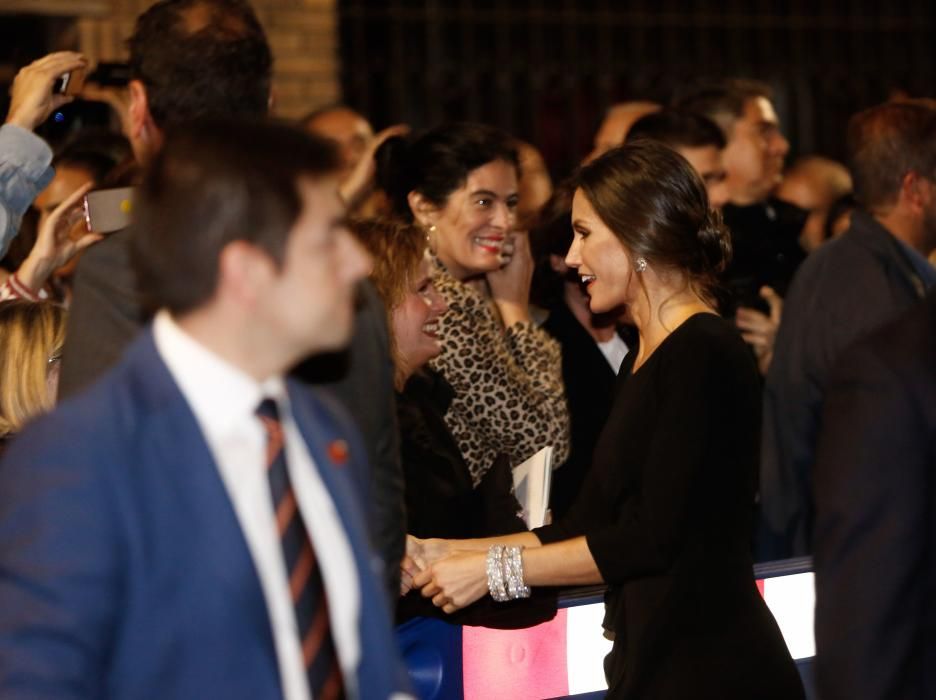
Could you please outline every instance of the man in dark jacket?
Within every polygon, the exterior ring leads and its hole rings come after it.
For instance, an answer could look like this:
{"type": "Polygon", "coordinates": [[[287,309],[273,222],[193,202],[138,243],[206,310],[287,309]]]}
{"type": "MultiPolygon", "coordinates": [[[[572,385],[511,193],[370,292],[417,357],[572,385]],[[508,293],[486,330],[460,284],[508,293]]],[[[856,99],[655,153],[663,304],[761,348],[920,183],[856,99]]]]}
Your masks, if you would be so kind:
{"type": "Polygon", "coordinates": [[[816,533],[815,537],[817,682],[823,700],[914,698],[931,698],[936,687],[936,603],[931,592],[936,566],[931,544],[936,536],[936,491],[932,488],[936,467],[936,288],[925,301],[897,321],[875,333],[843,355],[827,389],[815,467],[816,533]]]}
{"type": "Polygon", "coordinates": [[[805,254],[798,241],[806,216],[806,212],[770,196],[782,178],[784,160],[789,150],[789,143],[782,133],[769,87],[753,81],[730,80],[704,87],[679,101],[680,109],[701,114],[721,126],[727,141],[723,157],[728,202],[723,209],[724,219],[732,234],[733,257],[725,276],[732,295],[724,307],[732,313],[737,306],[761,307],[760,289],[768,285],[782,297],[805,254]]]}
{"type": "Polygon", "coordinates": [[[848,135],[850,166],[860,207],[853,215],[850,230],[813,253],[800,269],[788,293],[765,391],[761,476],[761,527],[758,544],[758,559],[765,560],[808,554],[811,549],[813,526],[812,472],[821,408],[829,375],[846,346],[896,317],[924,295],[936,281],[936,272],[924,257],[936,246],[936,111],[922,104],[889,103],[861,112],[850,121],[848,135]]]}

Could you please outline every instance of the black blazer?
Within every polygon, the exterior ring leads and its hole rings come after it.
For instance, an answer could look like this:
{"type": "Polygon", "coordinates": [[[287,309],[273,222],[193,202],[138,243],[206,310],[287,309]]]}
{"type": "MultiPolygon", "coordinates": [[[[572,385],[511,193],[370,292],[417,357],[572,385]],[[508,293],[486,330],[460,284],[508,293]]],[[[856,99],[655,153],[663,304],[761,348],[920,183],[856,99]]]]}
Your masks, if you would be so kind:
{"type": "Polygon", "coordinates": [[[816,533],[815,537],[817,682],[823,700],[936,698],[936,549],[936,295],[935,291],[906,315],[856,345],[841,357],[827,390],[815,469],[816,533]]]}
{"type": "Polygon", "coordinates": [[[810,554],[813,533],[812,474],[816,439],[825,385],[843,350],[861,337],[897,317],[925,295],[924,285],[902,247],[893,235],[867,213],[855,211],[850,229],[842,236],[823,245],[802,265],[786,298],[772,363],[765,383],[763,439],[761,462],[761,528],[758,534],[758,557],[761,561],[810,554]]]}
{"type": "Polygon", "coordinates": [[[724,220],[731,234],[732,258],[723,276],[725,293],[720,305],[725,316],[733,316],[738,305],[756,308],[765,312],[769,311],[758,290],[765,285],[770,286],[781,296],[785,296],[789,285],[806,254],[798,240],[807,217],[807,212],[789,203],[772,198],[766,201],[744,206],[727,204],[723,209],[724,220]]]}

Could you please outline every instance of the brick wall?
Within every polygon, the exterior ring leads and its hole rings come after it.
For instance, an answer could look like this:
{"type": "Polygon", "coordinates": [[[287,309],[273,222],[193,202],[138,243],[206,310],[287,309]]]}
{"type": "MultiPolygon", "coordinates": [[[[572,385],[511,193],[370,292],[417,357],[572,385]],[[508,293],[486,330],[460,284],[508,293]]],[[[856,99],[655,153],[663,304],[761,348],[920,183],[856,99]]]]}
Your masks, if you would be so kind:
{"type": "MultiPolygon", "coordinates": [[[[275,59],[274,70],[275,113],[285,118],[295,118],[314,108],[340,100],[340,91],[337,37],[337,0],[252,0],[253,5],[268,35],[275,59]]],[[[135,17],[155,0],[0,0],[0,10],[15,10],[59,16],[68,15],[76,17],[76,47],[87,54],[92,62],[121,60],[126,57],[123,42],[131,33],[135,17]]]]}

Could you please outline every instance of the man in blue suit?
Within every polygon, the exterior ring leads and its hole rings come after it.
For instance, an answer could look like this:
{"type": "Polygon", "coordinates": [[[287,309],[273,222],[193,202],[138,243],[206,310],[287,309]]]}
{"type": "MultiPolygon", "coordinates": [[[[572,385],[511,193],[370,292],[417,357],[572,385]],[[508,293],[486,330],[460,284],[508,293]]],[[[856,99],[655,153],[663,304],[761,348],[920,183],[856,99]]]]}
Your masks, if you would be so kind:
{"type": "Polygon", "coordinates": [[[343,225],[344,212],[332,174],[336,161],[332,146],[286,127],[256,123],[193,123],[171,134],[150,166],[133,204],[139,226],[133,238],[133,258],[142,291],[158,311],[155,320],[104,378],[24,430],[0,464],[0,698],[306,699],[403,697],[406,683],[393,638],[385,596],[375,574],[382,566],[370,549],[361,505],[364,450],[349,422],[327,399],[283,377],[293,364],[309,353],[339,349],[351,336],[354,284],[367,273],[368,259],[343,225]]]}

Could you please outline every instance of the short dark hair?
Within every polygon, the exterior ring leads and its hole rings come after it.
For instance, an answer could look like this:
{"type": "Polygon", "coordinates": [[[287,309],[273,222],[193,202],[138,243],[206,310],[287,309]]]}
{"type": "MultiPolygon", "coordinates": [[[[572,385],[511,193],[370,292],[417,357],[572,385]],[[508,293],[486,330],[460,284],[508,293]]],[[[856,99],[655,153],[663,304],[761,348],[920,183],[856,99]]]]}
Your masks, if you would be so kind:
{"type": "Polygon", "coordinates": [[[264,31],[249,3],[244,0],[160,0],[138,17],[134,32],[129,41],[131,78],[141,81],[146,86],[149,111],[157,126],[164,129],[178,123],[201,117],[220,117],[229,118],[262,116],[267,113],[272,75],[272,56],[264,31]]]}
{"type": "Polygon", "coordinates": [[[629,143],[641,139],[647,139],[659,142],[674,149],[685,148],[699,148],[711,146],[723,150],[726,145],[726,139],[720,128],[708,118],[700,114],[672,109],[665,109],[658,112],[646,115],[637,120],[628,131],[625,142],[629,143]]]}
{"type": "Polygon", "coordinates": [[[573,184],[580,189],[604,224],[620,239],[632,255],[645,257],[650,263],[684,272],[696,292],[713,302],[718,278],[729,262],[731,254],[730,236],[718,213],[710,208],[704,183],[686,159],[670,148],[658,142],[644,140],[613,149],[582,168],[573,178],[573,184]]]}
{"type": "Polygon", "coordinates": [[[303,208],[298,182],[302,177],[319,178],[336,171],[338,160],[333,144],[293,127],[271,122],[203,121],[191,122],[168,133],[165,144],[146,171],[135,202],[135,223],[131,234],[133,261],[142,294],[151,308],[166,307],[175,314],[190,311],[208,300],[217,287],[218,257],[225,246],[236,239],[249,242],[268,253],[276,263],[281,265],[288,237],[303,208]]]}
{"type": "Polygon", "coordinates": [[[78,131],[58,152],[51,163],[55,167],[70,167],[82,169],[89,173],[96,184],[101,184],[116,166],[132,157],[132,151],[129,143],[125,137],[110,131],[94,128],[78,131]]]}
{"type": "Polygon", "coordinates": [[[443,206],[450,194],[464,184],[470,172],[488,163],[501,160],[510,164],[519,172],[519,161],[513,138],[499,129],[488,125],[460,122],[438,126],[412,138],[396,137],[383,144],[377,156],[378,184],[390,197],[396,214],[408,222],[414,219],[407,200],[409,192],[417,191],[436,206],[443,206]]]}
{"type": "Polygon", "coordinates": [[[768,99],[773,99],[773,92],[769,86],[759,81],[736,78],[731,78],[698,85],[681,95],[673,104],[676,109],[701,115],[716,123],[729,136],[734,122],[743,115],[746,104],[752,99],[762,97],[768,99]]]}
{"type": "Polygon", "coordinates": [[[936,110],[919,102],[889,102],[865,110],[853,116],[848,124],[847,137],[848,163],[852,175],[856,199],[865,208],[872,208],[892,203],[899,193],[904,176],[911,171],[932,180],[936,178],[936,110]]]}

